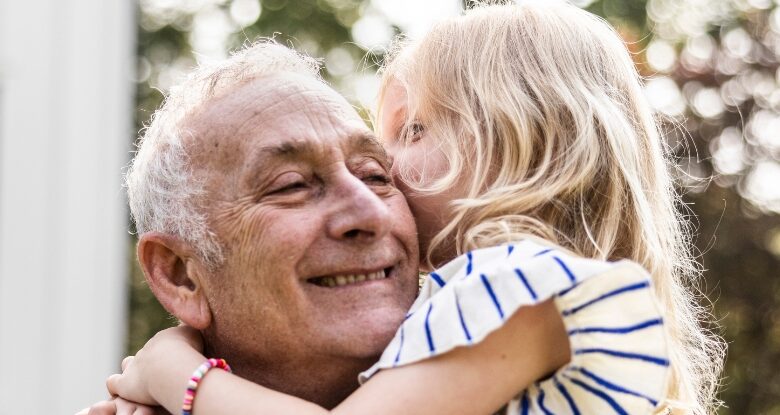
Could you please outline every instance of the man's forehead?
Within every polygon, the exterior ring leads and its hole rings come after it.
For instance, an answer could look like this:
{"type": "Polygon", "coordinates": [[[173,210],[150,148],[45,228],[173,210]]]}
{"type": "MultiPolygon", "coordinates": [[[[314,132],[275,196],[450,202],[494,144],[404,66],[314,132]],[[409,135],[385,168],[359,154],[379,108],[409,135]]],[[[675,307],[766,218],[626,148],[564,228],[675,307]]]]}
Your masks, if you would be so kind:
{"type": "Polygon", "coordinates": [[[280,113],[288,113],[292,108],[316,107],[327,107],[329,113],[338,113],[341,117],[352,118],[359,118],[354,110],[343,97],[328,86],[316,79],[296,74],[277,74],[256,78],[240,84],[223,92],[218,96],[208,99],[193,111],[187,118],[191,124],[207,124],[211,126],[222,124],[235,127],[234,118],[244,116],[253,116],[274,115],[280,113]]]}
{"type": "Polygon", "coordinates": [[[315,155],[335,154],[331,152],[337,148],[344,152],[344,157],[353,152],[376,155],[380,159],[386,158],[383,148],[372,132],[345,99],[321,82],[300,76],[276,76],[257,79],[236,88],[227,95],[215,99],[191,118],[190,129],[194,141],[191,154],[193,163],[203,165],[232,166],[249,165],[266,165],[274,160],[311,158],[315,155]]]}
{"type": "Polygon", "coordinates": [[[223,95],[209,100],[190,114],[185,122],[185,129],[189,130],[196,141],[210,145],[213,140],[218,143],[226,143],[236,138],[241,139],[248,135],[255,139],[268,135],[302,136],[304,130],[361,130],[367,130],[365,124],[351,105],[340,95],[326,85],[312,78],[294,74],[282,74],[258,78],[237,86],[223,95]]]}

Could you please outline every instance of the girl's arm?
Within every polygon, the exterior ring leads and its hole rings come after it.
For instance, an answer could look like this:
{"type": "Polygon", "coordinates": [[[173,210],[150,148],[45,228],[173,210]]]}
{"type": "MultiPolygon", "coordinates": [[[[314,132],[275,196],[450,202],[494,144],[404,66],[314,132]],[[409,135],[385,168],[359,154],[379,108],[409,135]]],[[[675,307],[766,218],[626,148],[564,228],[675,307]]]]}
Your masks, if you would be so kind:
{"type": "MultiPolygon", "coordinates": [[[[379,372],[331,412],[337,414],[440,414],[488,414],[493,413],[532,383],[566,363],[570,355],[568,340],[562,320],[551,299],[536,306],[520,308],[505,324],[474,346],[458,348],[445,354],[410,365],[379,372]]],[[[300,399],[276,392],[217,369],[212,369],[200,383],[192,412],[198,415],[234,413],[276,413],[317,414],[330,413],[325,409],[300,399]]],[[[195,368],[204,361],[205,357],[191,349],[186,353],[180,353],[175,362],[168,360],[159,367],[140,367],[137,373],[150,381],[147,387],[151,398],[172,411],[179,412],[187,380],[195,368]]],[[[109,380],[114,393],[143,403],[145,396],[133,396],[133,388],[143,384],[134,380],[133,365],[131,361],[124,375],[109,380]]]]}
{"type": "MultiPolygon", "coordinates": [[[[107,381],[107,387],[110,394],[119,396],[130,401],[146,405],[160,405],[173,414],[181,413],[185,389],[193,373],[207,358],[198,351],[203,349],[202,338],[198,331],[188,326],[180,326],[163,330],[148,341],[135,357],[126,357],[122,363],[123,374],[112,375],[107,381]]],[[[192,413],[203,414],[288,413],[328,413],[324,409],[307,401],[268,389],[222,370],[213,368],[200,380],[192,413]]]]}
{"type": "Polygon", "coordinates": [[[474,346],[458,348],[437,357],[399,368],[381,371],[334,410],[335,413],[354,414],[374,413],[395,414],[492,414],[534,382],[567,363],[570,356],[568,339],[561,317],[551,299],[536,306],[519,308],[505,324],[474,346]]]}

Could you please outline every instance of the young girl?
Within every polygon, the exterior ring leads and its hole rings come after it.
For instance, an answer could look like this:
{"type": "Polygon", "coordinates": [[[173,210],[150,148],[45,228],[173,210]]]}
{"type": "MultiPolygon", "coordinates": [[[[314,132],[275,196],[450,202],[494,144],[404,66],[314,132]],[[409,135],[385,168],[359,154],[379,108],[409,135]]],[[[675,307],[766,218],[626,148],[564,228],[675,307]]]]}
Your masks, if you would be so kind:
{"type": "MultiPolygon", "coordinates": [[[[568,4],[534,2],[515,5],[479,7],[437,26],[421,40],[400,46],[384,68],[378,120],[380,133],[394,159],[393,172],[414,213],[429,272],[416,303],[379,361],[359,377],[365,384],[331,412],[340,413],[452,413],[571,414],[711,413],[722,354],[721,344],[698,327],[700,312],[684,283],[697,275],[695,265],[688,253],[688,237],[675,209],[676,198],[663,156],[663,148],[631,59],[617,34],[602,20],[568,4]]],[[[142,380],[192,371],[205,357],[198,355],[187,368],[176,367],[164,357],[199,344],[192,331],[179,327],[160,334],[108,382],[113,393],[141,403],[164,403],[169,411],[178,412],[182,391],[176,387],[148,390],[142,380]]],[[[324,408],[258,386],[222,371],[211,371],[198,390],[194,410],[199,415],[234,412],[231,408],[277,413],[328,413],[324,408]]]]}

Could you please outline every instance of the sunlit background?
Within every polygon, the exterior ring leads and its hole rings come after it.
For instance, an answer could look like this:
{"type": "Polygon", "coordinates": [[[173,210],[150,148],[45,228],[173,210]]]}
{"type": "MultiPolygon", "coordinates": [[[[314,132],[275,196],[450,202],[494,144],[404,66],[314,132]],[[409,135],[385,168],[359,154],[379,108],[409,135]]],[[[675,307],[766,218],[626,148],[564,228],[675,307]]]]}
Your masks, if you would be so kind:
{"type": "MultiPolygon", "coordinates": [[[[644,78],[647,98],[663,121],[680,167],[678,174],[697,232],[697,249],[706,271],[701,289],[714,303],[714,313],[730,348],[720,397],[727,403],[721,414],[780,414],[780,215],[780,13],[779,0],[581,0],[574,3],[606,18],[624,37],[644,78]]],[[[459,14],[469,4],[456,0],[300,0],[141,0],[139,5],[137,125],[144,123],[162,98],[162,93],[197,61],[225,57],[228,51],[260,36],[270,36],[322,60],[326,78],[356,105],[372,109],[377,88],[376,66],[395,34],[422,35],[434,21],[459,14]]],[[[154,330],[171,323],[157,308],[136,270],[133,282],[128,352],[135,351],[154,330]]]]}
{"type": "MultiPolygon", "coordinates": [[[[5,361],[0,376],[0,413],[68,413],[103,395],[102,378],[118,367],[121,341],[125,353],[132,354],[156,331],[176,323],[161,308],[147,288],[134,259],[132,230],[120,189],[121,164],[128,162],[134,138],[161,102],[166,91],[200,61],[223,58],[233,50],[260,37],[271,37],[321,60],[325,79],[367,115],[373,107],[378,84],[375,72],[393,38],[401,33],[418,38],[437,20],[457,15],[472,2],[465,0],[138,0],[134,3],[97,0],[24,2],[0,0],[0,353],[5,361]]],[[[697,235],[695,247],[705,270],[699,289],[714,303],[713,314],[730,347],[720,396],[726,403],[720,414],[780,414],[780,68],[780,0],[577,0],[573,3],[607,19],[624,38],[644,79],[647,98],[659,116],[679,168],[675,170],[697,235]]]]}

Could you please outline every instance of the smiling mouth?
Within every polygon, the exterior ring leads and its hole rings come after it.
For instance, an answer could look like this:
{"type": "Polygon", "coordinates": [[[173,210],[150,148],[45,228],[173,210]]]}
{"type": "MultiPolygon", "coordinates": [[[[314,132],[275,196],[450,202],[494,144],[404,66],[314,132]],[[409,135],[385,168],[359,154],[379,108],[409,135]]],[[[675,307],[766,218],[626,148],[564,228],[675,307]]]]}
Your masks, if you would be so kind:
{"type": "Polygon", "coordinates": [[[331,288],[351,285],[368,281],[374,281],[388,278],[389,275],[392,270],[392,266],[378,271],[367,273],[345,274],[341,275],[318,277],[308,279],[307,282],[318,286],[331,288]]]}

